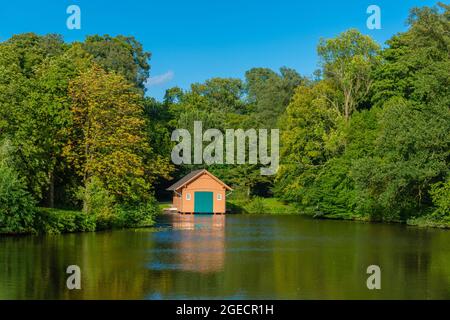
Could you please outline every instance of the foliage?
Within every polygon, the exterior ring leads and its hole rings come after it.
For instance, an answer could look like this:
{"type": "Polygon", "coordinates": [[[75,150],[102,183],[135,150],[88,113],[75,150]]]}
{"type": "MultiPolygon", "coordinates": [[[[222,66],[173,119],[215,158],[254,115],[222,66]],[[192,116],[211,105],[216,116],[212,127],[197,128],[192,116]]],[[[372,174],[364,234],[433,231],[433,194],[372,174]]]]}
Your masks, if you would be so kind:
{"type": "Polygon", "coordinates": [[[373,79],[370,74],[376,66],[379,60],[379,54],[380,48],[378,44],[368,36],[363,35],[358,31],[354,29],[350,29],[336,38],[327,40],[322,39],[317,50],[322,62],[323,72],[326,78],[332,80],[341,91],[343,95],[343,103],[340,108],[341,113],[347,121],[351,114],[356,110],[358,106],[368,94],[373,83],[373,79]]]}
{"type": "Polygon", "coordinates": [[[118,213],[118,219],[117,226],[124,228],[137,227],[142,227],[151,226],[154,222],[154,217],[161,212],[155,200],[152,200],[145,203],[128,204],[124,204],[117,207],[118,213]]]}
{"type": "Polygon", "coordinates": [[[292,69],[283,66],[278,72],[267,68],[253,68],[247,71],[244,79],[215,77],[192,85],[189,90],[168,89],[163,102],[144,96],[150,55],[134,37],[91,35],[83,42],[65,43],[59,35],[19,34],[0,44],[0,140],[2,144],[0,158],[0,232],[69,232],[109,228],[149,225],[158,210],[154,197],[169,196],[162,191],[172,182],[201,165],[183,165],[175,168],[169,161],[173,144],[169,134],[176,128],[193,129],[194,121],[202,121],[204,129],[281,129],[280,167],[276,177],[260,176],[260,165],[213,164],[208,169],[235,189],[230,204],[233,210],[258,213],[298,212],[327,217],[384,221],[402,221],[412,224],[446,226],[449,220],[450,132],[450,7],[441,3],[437,7],[412,8],[407,30],[392,37],[383,49],[371,38],[351,28],[334,38],[321,40],[317,48],[321,68],[310,81],[292,69]],[[35,212],[35,206],[83,208],[81,213],[74,211],[61,212],[44,209],[35,212]],[[288,204],[266,198],[274,195],[288,204]]]}
{"type": "Polygon", "coordinates": [[[448,179],[444,182],[439,182],[433,185],[432,185],[430,193],[432,197],[434,203],[436,207],[435,211],[433,212],[433,216],[439,219],[443,219],[450,223],[450,179],[446,178],[448,179]]]}
{"type": "Polygon", "coordinates": [[[151,56],[150,52],[145,52],[141,44],[133,37],[119,36],[113,37],[106,35],[102,36],[98,35],[88,36],[83,44],[83,49],[94,57],[95,62],[99,64],[105,71],[110,72],[112,71],[122,75],[125,79],[134,84],[137,88],[144,89],[145,83],[149,75],[150,66],[148,62],[151,56]]]}
{"type": "Polygon", "coordinates": [[[116,218],[116,214],[114,206],[115,204],[115,199],[104,187],[102,182],[98,178],[94,176],[90,180],[85,187],[80,187],[77,194],[78,199],[83,202],[83,213],[94,217],[94,220],[98,229],[104,229],[112,227],[116,218]]]}
{"type": "Polygon", "coordinates": [[[72,82],[69,89],[69,94],[73,100],[71,110],[73,117],[73,125],[71,129],[71,138],[65,148],[65,154],[74,168],[85,184],[89,183],[90,179],[95,176],[101,180],[107,190],[116,197],[118,201],[145,200],[149,198],[152,183],[157,175],[165,175],[168,170],[167,165],[157,158],[150,163],[148,157],[153,152],[145,138],[143,108],[139,94],[119,75],[107,73],[97,66],[93,66],[72,82]]]}
{"type": "Polygon", "coordinates": [[[263,201],[260,197],[254,197],[246,207],[247,211],[248,212],[252,214],[259,213],[259,214],[263,214],[268,212],[266,207],[263,201]]]}
{"type": "MultiPolygon", "coordinates": [[[[42,231],[47,229],[39,213],[31,223],[23,217],[30,215],[35,202],[42,206],[79,208],[80,202],[76,195],[79,189],[89,190],[92,177],[100,178],[105,190],[114,197],[114,206],[131,201],[152,202],[152,184],[163,177],[168,178],[172,169],[167,157],[163,157],[152,149],[150,143],[161,143],[149,133],[158,126],[149,114],[144,113],[143,100],[144,84],[149,72],[148,60],[150,56],[133,37],[89,36],[84,43],[67,44],[57,35],[41,36],[31,33],[14,36],[0,45],[0,139],[8,138],[15,147],[14,157],[2,170],[5,192],[9,192],[8,201],[0,208],[9,215],[20,206],[24,207],[21,213],[14,213],[12,217],[18,221],[14,226],[9,226],[7,232],[31,231],[34,224],[40,224],[42,231]],[[17,202],[11,192],[16,193],[23,203],[17,202]]],[[[110,200],[99,213],[94,214],[99,227],[110,224],[113,213],[112,205],[110,200]]],[[[52,222],[65,218],[49,218],[52,222]]],[[[62,228],[49,226],[49,230],[62,228]]],[[[62,229],[73,230],[68,225],[62,229]]]]}
{"type": "Polygon", "coordinates": [[[34,224],[36,232],[40,234],[55,234],[77,232],[82,232],[95,231],[96,229],[95,217],[79,211],[65,210],[46,208],[39,208],[34,224]]]}
{"type": "Polygon", "coordinates": [[[250,200],[238,199],[232,196],[232,199],[227,199],[227,210],[230,210],[231,213],[260,214],[270,214],[274,215],[278,214],[282,215],[295,214],[299,213],[299,211],[296,207],[276,198],[270,198],[254,197],[250,200]]]}
{"type": "Polygon", "coordinates": [[[307,212],[322,216],[390,221],[405,221],[409,223],[439,226],[449,217],[447,179],[449,171],[450,129],[450,74],[449,7],[441,4],[441,8],[417,8],[412,10],[409,30],[396,35],[388,41],[388,47],[381,51],[371,39],[352,29],[334,39],[324,40],[319,44],[318,50],[322,60],[324,79],[298,89],[283,118],[287,128],[282,137],[282,163],[276,181],[276,192],[281,198],[296,202],[307,212]]]}
{"type": "Polygon", "coordinates": [[[283,195],[284,199],[302,202],[303,205],[308,205],[308,198],[305,193],[305,186],[309,184],[318,171],[333,154],[333,143],[340,118],[339,112],[335,106],[337,102],[336,92],[331,83],[326,80],[310,86],[299,86],[286,111],[285,120],[285,128],[282,132],[281,141],[281,163],[277,178],[276,192],[283,195]]]}
{"type": "Polygon", "coordinates": [[[33,221],[35,214],[35,202],[31,195],[26,190],[24,181],[18,175],[11,162],[12,146],[8,140],[4,140],[0,145],[0,233],[21,233],[33,231],[33,221]]]}
{"type": "Polygon", "coordinates": [[[356,183],[367,193],[372,204],[367,206],[367,210],[390,213],[392,220],[404,220],[430,206],[432,202],[428,193],[432,184],[448,171],[448,153],[450,142],[448,133],[450,129],[450,114],[441,108],[429,106],[431,110],[420,110],[401,100],[394,99],[384,106],[379,123],[380,127],[373,150],[373,155],[355,161],[354,171],[356,183]]]}
{"type": "Polygon", "coordinates": [[[284,111],[290,100],[294,92],[295,88],[303,83],[304,79],[294,70],[286,67],[282,67],[279,74],[267,68],[254,68],[246,72],[246,86],[248,94],[248,100],[250,107],[254,114],[254,127],[269,128],[276,128],[277,124],[277,120],[284,111]]]}

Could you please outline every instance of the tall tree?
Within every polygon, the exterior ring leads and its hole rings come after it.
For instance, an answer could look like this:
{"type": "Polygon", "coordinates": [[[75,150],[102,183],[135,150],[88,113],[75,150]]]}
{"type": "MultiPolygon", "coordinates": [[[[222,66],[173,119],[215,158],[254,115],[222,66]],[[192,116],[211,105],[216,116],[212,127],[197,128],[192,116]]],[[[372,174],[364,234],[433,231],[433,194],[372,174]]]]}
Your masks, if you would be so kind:
{"type": "MultiPolygon", "coordinates": [[[[410,30],[395,36],[388,42],[389,46],[383,53],[384,63],[377,69],[373,100],[375,104],[383,107],[380,119],[376,142],[372,154],[356,162],[353,172],[359,187],[366,195],[368,210],[391,213],[395,218],[405,219],[425,212],[432,204],[433,199],[440,203],[442,195],[436,188],[443,185],[449,173],[450,145],[450,23],[449,6],[441,5],[441,7],[413,9],[409,18],[410,30]]],[[[442,188],[441,192],[449,197],[448,189],[442,188]]]]}
{"type": "Polygon", "coordinates": [[[137,41],[134,37],[119,36],[113,37],[106,35],[102,36],[98,35],[88,36],[83,44],[83,48],[93,56],[95,61],[106,71],[114,71],[124,76],[129,81],[133,83],[137,87],[143,90],[145,87],[145,82],[149,76],[150,66],[148,62],[152,54],[143,50],[142,44],[137,41]]]}
{"type": "Polygon", "coordinates": [[[356,110],[358,106],[368,95],[373,84],[372,72],[379,61],[379,54],[380,48],[378,44],[368,36],[363,35],[355,29],[351,29],[332,39],[321,39],[317,50],[320,58],[325,78],[331,79],[342,92],[344,99],[341,111],[347,121],[352,113],[356,110]]]}
{"type": "Polygon", "coordinates": [[[72,100],[73,128],[69,142],[65,149],[65,154],[83,180],[86,186],[94,176],[103,182],[106,189],[120,201],[144,201],[151,198],[151,184],[158,175],[166,175],[169,167],[159,158],[148,159],[148,155],[152,155],[153,151],[146,139],[143,112],[142,98],[131,85],[120,75],[109,73],[95,65],[83,73],[70,84],[69,94],[72,100]]]}
{"type": "Polygon", "coordinates": [[[248,102],[252,105],[255,119],[259,127],[264,128],[275,128],[277,124],[277,119],[284,111],[294,93],[295,88],[305,81],[295,70],[284,67],[282,67],[279,74],[268,68],[254,68],[246,72],[245,76],[246,80],[246,85],[248,97],[248,102]]]}
{"type": "Polygon", "coordinates": [[[338,93],[330,81],[322,81],[312,86],[301,86],[297,88],[295,94],[287,108],[283,121],[285,128],[282,132],[281,165],[277,177],[277,193],[285,199],[298,201],[309,206],[310,200],[307,195],[307,189],[311,187],[315,177],[329,159],[333,156],[332,147],[339,121],[340,115],[338,107],[338,93]]]}
{"type": "MultiPolygon", "coordinates": [[[[58,36],[39,36],[32,34],[24,34],[12,38],[2,47],[6,60],[1,62],[4,71],[13,70],[15,77],[8,80],[8,90],[2,92],[0,100],[5,99],[2,110],[5,114],[6,124],[5,131],[17,147],[20,155],[19,161],[16,165],[21,174],[27,178],[27,185],[38,200],[42,199],[44,193],[50,187],[49,205],[53,207],[53,175],[64,141],[62,133],[69,122],[67,98],[67,90],[69,78],[76,76],[76,68],[75,63],[77,59],[72,50],[66,51],[66,47],[58,36]]],[[[7,72],[4,77],[9,77],[7,72]]]]}

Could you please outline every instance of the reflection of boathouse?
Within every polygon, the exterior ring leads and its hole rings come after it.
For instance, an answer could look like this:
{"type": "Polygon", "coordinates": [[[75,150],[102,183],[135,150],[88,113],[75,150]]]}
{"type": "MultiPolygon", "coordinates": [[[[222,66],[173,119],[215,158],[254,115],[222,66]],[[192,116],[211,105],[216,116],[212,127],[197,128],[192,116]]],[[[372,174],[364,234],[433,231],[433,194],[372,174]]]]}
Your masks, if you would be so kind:
{"type": "Polygon", "coordinates": [[[167,189],[174,192],[173,197],[172,210],[182,213],[205,213],[224,214],[226,211],[226,192],[232,190],[230,187],[206,170],[202,169],[203,170],[197,170],[190,173],[174,184],[167,189]]]}
{"type": "Polygon", "coordinates": [[[195,216],[179,216],[180,222],[185,230],[182,234],[181,240],[178,244],[180,251],[180,264],[184,270],[198,272],[213,272],[220,271],[223,267],[225,260],[225,216],[205,216],[201,217],[195,216]]]}
{"type": "Polygon", "coordinates": [[[223,269],[225,258],[225,221],[226,217],[222,215],[206,216],[184,215],[173,216],[173,226],[175,230],[179,230],[180,234],[180,241],[176,243],[177,260],[181,269],[187,271],[206,273],[219,271],[223,269]]]}

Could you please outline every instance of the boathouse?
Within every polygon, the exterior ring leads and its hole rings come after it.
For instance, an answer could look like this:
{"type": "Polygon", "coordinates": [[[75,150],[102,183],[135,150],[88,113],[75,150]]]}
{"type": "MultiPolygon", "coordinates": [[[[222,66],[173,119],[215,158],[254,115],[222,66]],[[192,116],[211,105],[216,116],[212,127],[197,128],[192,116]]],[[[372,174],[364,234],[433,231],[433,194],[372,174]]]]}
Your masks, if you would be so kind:
{"type": "Polygon", "coordinates": [[[186,214],[197,213],[201,213],[222,214],[226,213],[226,193],[233,189],[205,169],[193,171],[172,185],[167,190],[173,191],[173,200],[171,210],[186,214]]]}

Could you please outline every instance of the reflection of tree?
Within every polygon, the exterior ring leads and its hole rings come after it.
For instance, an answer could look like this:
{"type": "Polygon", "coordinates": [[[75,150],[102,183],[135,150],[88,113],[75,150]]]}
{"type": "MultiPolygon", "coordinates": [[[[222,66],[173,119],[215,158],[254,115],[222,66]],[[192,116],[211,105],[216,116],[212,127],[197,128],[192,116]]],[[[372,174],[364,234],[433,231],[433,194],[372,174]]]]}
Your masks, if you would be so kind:
{"type": "Polygon", "coordinates": [[[378,224],[367,224],[352,222],[311,220],[293,216],[280,217],[248,216],[177,216],[169,224],[173,228],[132,230],[39,237],[0,238],[0,299],[123,299],[164,298],[280,298],[291,299],[424,298],[450,298],[450,270],[448,266],[450,259],[450,232],[441,230],[428,230],[378,224]],[[82,274],[82,291],[70,291],[66,289],[66,267],[71,264],[80,265],[82,274]],[[375,292],[366,289],[366,267],[372,264],[380,265],[382,274],[382,290],[375,292]]]}
{"type": "Polygon", "coordinates": [[[153,243],[148,241],[149,230],[143,232],[127,231],[121,231],[62,235],[56,236],[12,238],[0,238],[0,299],[142,299],[145,295],[145,290],[151,286],[149,275],[143,268],[148,250],[153,243]],[[82,290],[68,290],[66,286],[66,267],[73,264],[80,265],[82,280],[82,290]]]}

